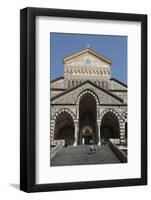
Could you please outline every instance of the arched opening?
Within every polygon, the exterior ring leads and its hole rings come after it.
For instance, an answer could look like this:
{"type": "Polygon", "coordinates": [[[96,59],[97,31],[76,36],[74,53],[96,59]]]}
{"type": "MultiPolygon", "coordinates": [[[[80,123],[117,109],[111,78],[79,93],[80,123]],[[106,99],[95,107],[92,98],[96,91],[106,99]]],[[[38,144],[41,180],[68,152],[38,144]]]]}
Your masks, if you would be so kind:
{"type": "Polygon", "coordinates": [[[63,112],[59,114],[56,119],[55,128],[54,139],[57,140],[65,140],[65,145],[73,145],[74,141],[74,123],[72,118],[68,112],[63,112]]]}
{"type": "Polygon", "coordinates": [[[74,87],[74,81],[72,79],[72,87],[74,87]]]}
{"type": "Polygon", "coordinates": [[[79,133],[78,144],[89,145],[93,144],[97,144],[97,136],[96,129],[97,131],[96,124],[96,101],[94,97],[91,93],[86,93],[81,97],[79,105],[79,133]]]}
{"type": "Polygon", "coordinates": [[[102,88],[104,88],[104,82],[102,80],[102,88]]]}
{"type": "Polygon", "coordinates": [[[104,88],[107,89],[108,89],[108,83],[107,82],[103,83],[105,84],[104,88]]]}
{"type": "Polygon", "coordinates": [[[120,138],[119,120],[118,120],[117,116],[113,113],[109,111],[103,116],[100,129],[101,139],[102,141],[109,142],[107,141],[111,138],[120,138]]]}

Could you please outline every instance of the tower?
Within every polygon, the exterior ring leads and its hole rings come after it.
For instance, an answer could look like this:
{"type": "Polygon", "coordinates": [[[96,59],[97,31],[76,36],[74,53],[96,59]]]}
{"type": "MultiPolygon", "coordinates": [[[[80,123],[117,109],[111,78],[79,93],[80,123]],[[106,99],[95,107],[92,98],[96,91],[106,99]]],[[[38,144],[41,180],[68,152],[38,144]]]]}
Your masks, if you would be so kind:
{"type": "Polygon", "coordinates": [[[64,83],[66,88],[69,88],[74,87],[78,85],[87,80],[88,80],[101,87],[108,89],[110,88],[110,81],[109,81],[111,77],[111,67],[112,61],[107,58],[90,49],[86,49],[82,51],[81,51],[70,56],[65,57],[64,60],[64,83]]]}

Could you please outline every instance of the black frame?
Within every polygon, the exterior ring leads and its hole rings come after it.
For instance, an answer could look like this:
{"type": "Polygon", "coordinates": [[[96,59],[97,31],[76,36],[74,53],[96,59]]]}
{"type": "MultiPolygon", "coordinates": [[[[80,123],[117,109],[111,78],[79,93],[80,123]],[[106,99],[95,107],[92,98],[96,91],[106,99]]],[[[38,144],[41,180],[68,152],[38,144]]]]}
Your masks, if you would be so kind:
{"type": "Polygon", "coordinates": [[[94,188],[117,187],[125,186],[142,185],[147,185],[147,15],[139,14],[131,14],[104,12],[84,11],[56,9],[38,8],[25,8],[20,11],[20,189],[27,192],[53,191],[62,190],[85,189],[94,188]],[[114,20],[140,22],[141,24],[141,178],[137,178],[116,180],[108,180],[76,182],[67,183],[39,184],[35,184],[35,174],[36,170],[35,159],[35,103],[36,100],[35,95],[35,73],[36,69],[35,62],[35,22],[36,16],[50,16],[59,17],[78,18],[93,19],[114,20]]]}

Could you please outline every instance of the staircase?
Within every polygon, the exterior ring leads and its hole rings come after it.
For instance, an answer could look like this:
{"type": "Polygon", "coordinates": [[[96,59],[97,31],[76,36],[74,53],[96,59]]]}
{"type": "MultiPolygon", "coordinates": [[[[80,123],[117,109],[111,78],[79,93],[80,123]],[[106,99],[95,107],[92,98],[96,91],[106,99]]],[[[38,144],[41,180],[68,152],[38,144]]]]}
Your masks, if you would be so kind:
{"type": "Polygon", "coordinates": [[[71,165],[75,165],[100,164],[107,164],[116,163],[120,163],[120,161],[116,155],[115,155],[111,149],[108,144],[100,146],[95,146],[97,150],[96,153],[91,153],[90,155],[90,146],[88,145],[80,146],[72,146],[64,147],[57,153],[53,159],[51,159],[51,166],[60,166],[71,165]]]}

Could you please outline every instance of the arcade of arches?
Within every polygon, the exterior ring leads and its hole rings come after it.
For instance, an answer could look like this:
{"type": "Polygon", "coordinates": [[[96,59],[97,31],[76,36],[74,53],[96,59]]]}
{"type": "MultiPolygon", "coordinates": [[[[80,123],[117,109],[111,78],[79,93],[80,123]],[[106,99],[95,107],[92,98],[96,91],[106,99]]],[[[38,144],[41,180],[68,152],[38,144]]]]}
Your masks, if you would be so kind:
{"type": "Polygon", "coordinates": [[[121,143],[126,143],[127,133],[127,85],[113,77],[111,73],[112,71],[112,60],[90,48],[86,48],[86,49],[76,52],[71,55],[64,57],[63,61],[64,65],[64,73],[62,76],[50,81],[50,105],[51,109],[50,128],[50,142],[51,146],[56,146],[56,144],[63,144],[65,141],[65,145],[83,145],[96,144],[100,145],[103,141],[107,142],[111,138],[119,138],[121,143]]]}
{"type": "Polygon", "coordinates": [[[80,99],[77,106],[78,106],[78,114],[77,112],[78,119],[71,111],[70,113],[68,109],[64,110],[64,109],[58,113],[57,114],[55,118],[54,135],[54,140],[63,140],[65,141],[65,145],[87,145],[96,144],[101,145],[102,141],[108,142],[109,138],[114,138],[127,139],[127,123],[121,116],[116,113],[114,109],[104,109],[105,113],[104,111],[100,118],[100,116],[98,116],[98,103],[96,102],[96,98],[90,93],[84,93],[80,99]]]}

